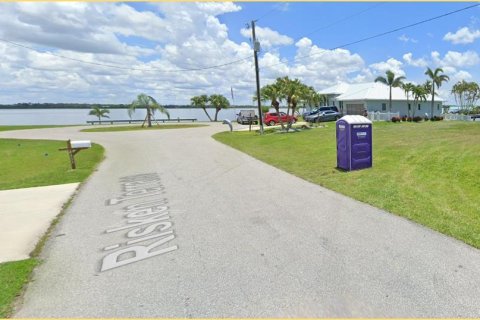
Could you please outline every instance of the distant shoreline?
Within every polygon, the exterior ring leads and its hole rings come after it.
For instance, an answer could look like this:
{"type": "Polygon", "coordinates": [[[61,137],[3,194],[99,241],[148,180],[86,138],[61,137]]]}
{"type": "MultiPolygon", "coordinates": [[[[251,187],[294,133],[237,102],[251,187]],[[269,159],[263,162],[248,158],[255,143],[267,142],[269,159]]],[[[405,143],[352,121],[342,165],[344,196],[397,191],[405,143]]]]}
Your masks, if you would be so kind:
{"type": "MultiPolygon", "coordinates": [[[[114,109],[128,109],[130,105],[118,104],[117,105],[111,104],[106,105],[98,104],[55,104],[51,103],[39,104],[25,104],[15,104],[11,105],[3,104],[5,105],[0,105],[0,109],[4,110],[27,109],[90,109],[94,106],[100,106],[101,108],[114,109]]],[[[189,105],[164,105],[165,108],[170,109],[183,109],[196,108],[189,105]]],[[[255,106],[247,106],[244,105],[240,106],[230,106],[230,108],[255,108],[255,106]]],[[[207,109],[214,109],[216,108],[206,106],[207,109]]],[[[138,109],[144,109],[143,107],[138,109]]]]}

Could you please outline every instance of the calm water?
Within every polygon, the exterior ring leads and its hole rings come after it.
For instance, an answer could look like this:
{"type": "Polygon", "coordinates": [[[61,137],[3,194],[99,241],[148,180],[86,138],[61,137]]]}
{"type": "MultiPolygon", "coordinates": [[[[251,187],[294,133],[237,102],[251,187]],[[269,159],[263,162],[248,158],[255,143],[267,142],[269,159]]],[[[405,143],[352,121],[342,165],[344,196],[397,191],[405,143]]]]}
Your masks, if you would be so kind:
{"type": "MultiPolygon", "coordinates": [[[[98,120],[98,118],[88,115],[90,109],[0,109],[0,125],[60,125],[83,124],[90,120],[98,120]]],[[[199,121],[208,121],[207,117],[202,109],[197,109],[190,108],[186,109],[168,109],[172,119],[178,118],[195,118],[199,121]]],[[[247,110],[247,108],[235,109],[231,109],[221,110],[218,115],[218,120],[228,119],[232,120],[236,119],[236,114],[241,110],[247,110]]],[[[111,109],[109,116],[111,120],[129,120],[127,109],[111,109]]],[[[146,114],[146,109],[137,109],[131,119],[144,119],[146,114]]],[[[167,118],[165,114],[156,113],[155,117],[159,119],[167,118]]],[[[214,109],[206,109],[213,120],[215,111],[214,109]]],[[[105,118],[101,120],[109,120],[105,118]]]]}

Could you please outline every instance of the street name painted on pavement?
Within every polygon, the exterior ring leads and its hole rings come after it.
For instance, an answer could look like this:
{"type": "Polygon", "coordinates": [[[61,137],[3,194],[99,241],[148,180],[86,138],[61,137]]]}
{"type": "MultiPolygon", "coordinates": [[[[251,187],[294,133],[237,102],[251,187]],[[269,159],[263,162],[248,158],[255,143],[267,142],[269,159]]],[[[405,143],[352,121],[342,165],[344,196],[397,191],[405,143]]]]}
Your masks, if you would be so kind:
{"type": "Polygon", "coordinates": [[[160,177],[155,173],[142,174],[124,177],[120,179],[123,193],[118,197],[107,200],[106,205],[117,205],[126,202],[134,202],[123,207],[119,212],[127,219],[124,225],[110,228],[105,231],[108,234],[121,231],[126,232],[125,237],[129,240],[124,243],[119,243],[103,248],[104,251],[117,250],[107,254],[103,257],[101,265],[101,272],[105,271],[177,250],[179,246],[168,244],[176,238],[173,228],[173,224],[169,215],[172,213],[168,205],[168,199],[164,197],[165,191],[165,187],[161,182],[160,177]]]}

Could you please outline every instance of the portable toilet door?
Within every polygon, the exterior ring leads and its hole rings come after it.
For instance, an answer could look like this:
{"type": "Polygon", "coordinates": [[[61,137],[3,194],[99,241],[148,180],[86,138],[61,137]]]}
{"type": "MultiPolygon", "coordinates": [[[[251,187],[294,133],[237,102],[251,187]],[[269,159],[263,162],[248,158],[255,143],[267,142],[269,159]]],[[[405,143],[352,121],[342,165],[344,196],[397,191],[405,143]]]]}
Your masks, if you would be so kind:
{"type": "Polygon", "coordinates": [[[338,120],[336,124],[337,150],[337,167],[349,171],[362,169],[372,167],[373,158],[372,155],[372,122],[363,116],[347,115],[338,120]]]}

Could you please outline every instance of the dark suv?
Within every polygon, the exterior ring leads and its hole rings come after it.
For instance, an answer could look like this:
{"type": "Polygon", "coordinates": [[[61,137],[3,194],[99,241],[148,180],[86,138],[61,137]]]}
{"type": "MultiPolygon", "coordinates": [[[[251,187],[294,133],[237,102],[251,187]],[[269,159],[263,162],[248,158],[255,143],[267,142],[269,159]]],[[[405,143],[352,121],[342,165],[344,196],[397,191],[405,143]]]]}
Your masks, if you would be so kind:
{"type": "Polygon", "coordinates": [[[316,115],[322,112],[328,111],[332,111],[339,112],[338,108],[335,106],[323,106],[310,110],[312,111],[304,112],[302,115],[304,119],[308,116],[316,115]]]}
{"type": "Polygon", "coordinates": [[[237,116],[237,123],[242,124],[258,124],[258,116],[256,115],[254,110],[241,110],[237,116]]]}

